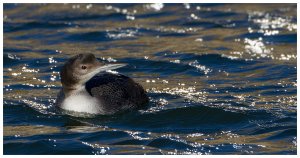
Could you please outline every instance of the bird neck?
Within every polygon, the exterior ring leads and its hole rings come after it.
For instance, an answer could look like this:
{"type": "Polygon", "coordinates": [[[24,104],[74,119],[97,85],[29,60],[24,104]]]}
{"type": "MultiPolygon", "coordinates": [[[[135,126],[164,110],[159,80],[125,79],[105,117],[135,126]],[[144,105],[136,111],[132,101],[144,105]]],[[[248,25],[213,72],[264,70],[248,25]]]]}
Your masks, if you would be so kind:
{"type": "Polygon", "coordinates": [[[65,96],[67,97],[74,94],[78,93],[86,88],[85,87],[84,85],[77,85],[75,86],[63,86],[63,91],[65,96]]]}

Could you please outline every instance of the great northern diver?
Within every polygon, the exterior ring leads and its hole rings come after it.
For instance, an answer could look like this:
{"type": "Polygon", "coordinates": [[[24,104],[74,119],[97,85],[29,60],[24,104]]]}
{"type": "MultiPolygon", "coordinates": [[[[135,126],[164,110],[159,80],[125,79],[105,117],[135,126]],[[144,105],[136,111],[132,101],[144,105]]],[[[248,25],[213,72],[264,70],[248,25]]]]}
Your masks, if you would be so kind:
{"type": "Polygon", "coordinates": [[[108,70],[116,69],[125,66],[125,64],[108,64],[106,65],[98,61],[93,54],[79,54],[69,59],[63,66],[60,72],[62,87],[57,97],[56,106],[68,111],[75,112],[80,112],[92,114],[110,115],[132,109],[138,108],[146,104],[149,100],[143,87],[128,77],[121,74],[116,74],[105,72],[108,70]]]}

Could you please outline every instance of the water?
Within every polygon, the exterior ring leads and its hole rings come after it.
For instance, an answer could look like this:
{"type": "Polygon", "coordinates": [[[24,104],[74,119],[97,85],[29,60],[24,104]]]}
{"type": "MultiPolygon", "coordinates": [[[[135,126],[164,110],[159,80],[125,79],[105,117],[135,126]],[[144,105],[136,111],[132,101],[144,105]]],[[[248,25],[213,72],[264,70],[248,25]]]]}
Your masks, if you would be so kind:
{"type": "Polygon", "coordinates": [[[4,4],[4,62],[3,66],[4,132],[4,154],[296,154],[297,79],[296,74],[297,44],[297,24],[296,4],[4,4]],[[151,100],[150,104],[143,109],[113,116],[97,116],[93,118],[83,118],[70,116],[52,109],[60,86],[59,69],[67,59],[76,53],[94,53],[98,59],[107,62],[119,62],[129,64],[116,71],[131,77],[146,89],[151,100]]]}

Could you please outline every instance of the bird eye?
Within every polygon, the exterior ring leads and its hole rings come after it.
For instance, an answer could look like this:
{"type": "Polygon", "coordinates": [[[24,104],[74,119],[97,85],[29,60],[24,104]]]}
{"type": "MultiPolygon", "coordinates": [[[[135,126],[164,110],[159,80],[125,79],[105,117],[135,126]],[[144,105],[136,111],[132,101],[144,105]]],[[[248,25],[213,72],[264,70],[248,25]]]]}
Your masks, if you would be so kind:
{"type": "Polygon", "coordinates": [[[80,68],[84,69],[88,68],[84,65],[80,68]]]}

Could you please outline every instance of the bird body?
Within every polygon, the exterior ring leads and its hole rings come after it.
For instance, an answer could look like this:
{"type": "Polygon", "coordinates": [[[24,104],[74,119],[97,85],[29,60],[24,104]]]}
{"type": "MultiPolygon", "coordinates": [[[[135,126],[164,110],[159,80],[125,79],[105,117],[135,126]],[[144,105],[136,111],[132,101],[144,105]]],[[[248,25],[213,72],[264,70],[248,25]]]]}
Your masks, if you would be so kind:
{"type": "Polygon", "coordinates": [[[130,78],[124,75],[105,72],[106,70],[110,70],[125,66],[124,64],[115,64],[103,65],[97,60],[93,54],[80,54],[73,57],[62,67],[60,74],[61,76],[62,88],[57,96],[56,106],[62,109],[75,112],[80,112],[92,114],[96,114],[109,115],[141,107],[146,104],[149,100],[143,87],[130,78]]]}

